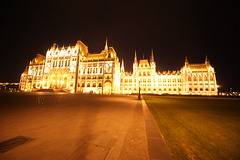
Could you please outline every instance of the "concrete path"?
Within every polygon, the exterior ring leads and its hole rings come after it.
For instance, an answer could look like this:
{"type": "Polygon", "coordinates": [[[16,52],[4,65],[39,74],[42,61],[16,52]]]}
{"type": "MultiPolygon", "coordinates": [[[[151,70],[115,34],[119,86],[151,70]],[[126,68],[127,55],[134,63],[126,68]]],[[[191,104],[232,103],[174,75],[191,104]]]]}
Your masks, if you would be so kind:
{"type": "Polygon", "coordinates": [[[34,159],[43,160],[71,160],[88,159],[95,160],[107,159],[111,160],[118,159],[156,159],[160,158],[153,153],[152,150],[158,150],[158,144],[164,145],[160,143],[153,143],[157,145],[152,145],[151,141],[156,141],[149,137],[150,130],[148,130],[148,119],[146,119],[146,108],[142,108],[142,102],[137,100],[137,96],[115,96],[93,95],[75,95],[53,94],[47,95],[28,95],[0,96],[0,142],[2,142],[20,136],[26,137],[31,140],[6,152],[0,152],[0,160],[30,160],[34,159]]]}

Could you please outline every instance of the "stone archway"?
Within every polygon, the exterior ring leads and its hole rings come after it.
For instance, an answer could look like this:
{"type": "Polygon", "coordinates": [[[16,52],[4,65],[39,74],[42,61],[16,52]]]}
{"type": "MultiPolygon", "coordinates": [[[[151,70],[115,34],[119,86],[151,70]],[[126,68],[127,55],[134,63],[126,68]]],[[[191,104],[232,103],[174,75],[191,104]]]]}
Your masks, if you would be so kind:
{"type": "Polygon", "coordinates": [[[103,87],[103,94],[107,94],[107,95],[111,94],[111,83],[110,82],[106,82],[103,87]]]}

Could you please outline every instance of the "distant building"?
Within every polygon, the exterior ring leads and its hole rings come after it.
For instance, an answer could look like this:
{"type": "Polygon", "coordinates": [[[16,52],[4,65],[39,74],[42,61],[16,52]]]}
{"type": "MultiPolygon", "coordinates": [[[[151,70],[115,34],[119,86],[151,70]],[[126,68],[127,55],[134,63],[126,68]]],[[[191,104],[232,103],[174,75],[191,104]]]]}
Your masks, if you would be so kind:
{"type": "Polygon", "coordinates": [[[124,94],[139,93],[139,86],[142,93],[165,94],[202,95],[217,95],[218,92],[216,78],[214,69],[210,64],[206,56],[205,63],[199,64],[190,64],[186,58],[184,66],[178,71],[172,71],[156,72],[156,64],[154,60],[154,55],[152,50],[150,61],[147,59],[137,60],[136,51],[133,66],[133,72],[125,72],[124,64],[123,60],[120,69],[120,63],[116,53],[113,47],[108,47],[107,40],[103,50],[99,53],[92,54],[88,52],[88,47],[80,41],[78,41],[75,46],[64,47],[60,47],[55,44],[46,52],[46,57],[39,54],[31,61],[22,74],[20,79],[19,88],[20,90],[28,92],[43,89],[52,89],[58,91],[63,90],[71,92],[105,94],[124,94]]]}
{"type": "Polygon", "coordinates": [[[0,83],[0,92],[18,92],[19,90],[18,91],[19,85],[19,83],[0,83]]]}

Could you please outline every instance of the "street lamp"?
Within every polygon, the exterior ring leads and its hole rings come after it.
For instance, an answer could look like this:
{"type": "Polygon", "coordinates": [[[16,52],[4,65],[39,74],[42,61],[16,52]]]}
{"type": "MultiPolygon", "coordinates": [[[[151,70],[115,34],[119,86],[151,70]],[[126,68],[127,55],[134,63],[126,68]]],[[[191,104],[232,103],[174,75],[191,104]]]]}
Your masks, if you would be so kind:
{"type": "Polygon", "coordinates": [[[138,100],[142,100],[141,99],[140,86],[140,78],[139,81],[139,91],[138,96],[138,100]]]}

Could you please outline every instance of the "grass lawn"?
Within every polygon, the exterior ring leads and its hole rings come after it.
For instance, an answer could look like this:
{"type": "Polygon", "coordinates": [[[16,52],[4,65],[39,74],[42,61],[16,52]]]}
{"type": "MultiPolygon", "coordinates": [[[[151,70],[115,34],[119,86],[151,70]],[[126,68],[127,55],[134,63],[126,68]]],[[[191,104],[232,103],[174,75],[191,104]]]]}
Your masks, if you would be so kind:
{"type": "Polygon", "coordinates": [[[173,159],[179,160],[192,159],[209,159],[216,160],[227,159],[240,160],[240,99],[228,98],[200,97],[163,96],[143,96],[158,126],[163,137],[171,152],[173,159]]]}

